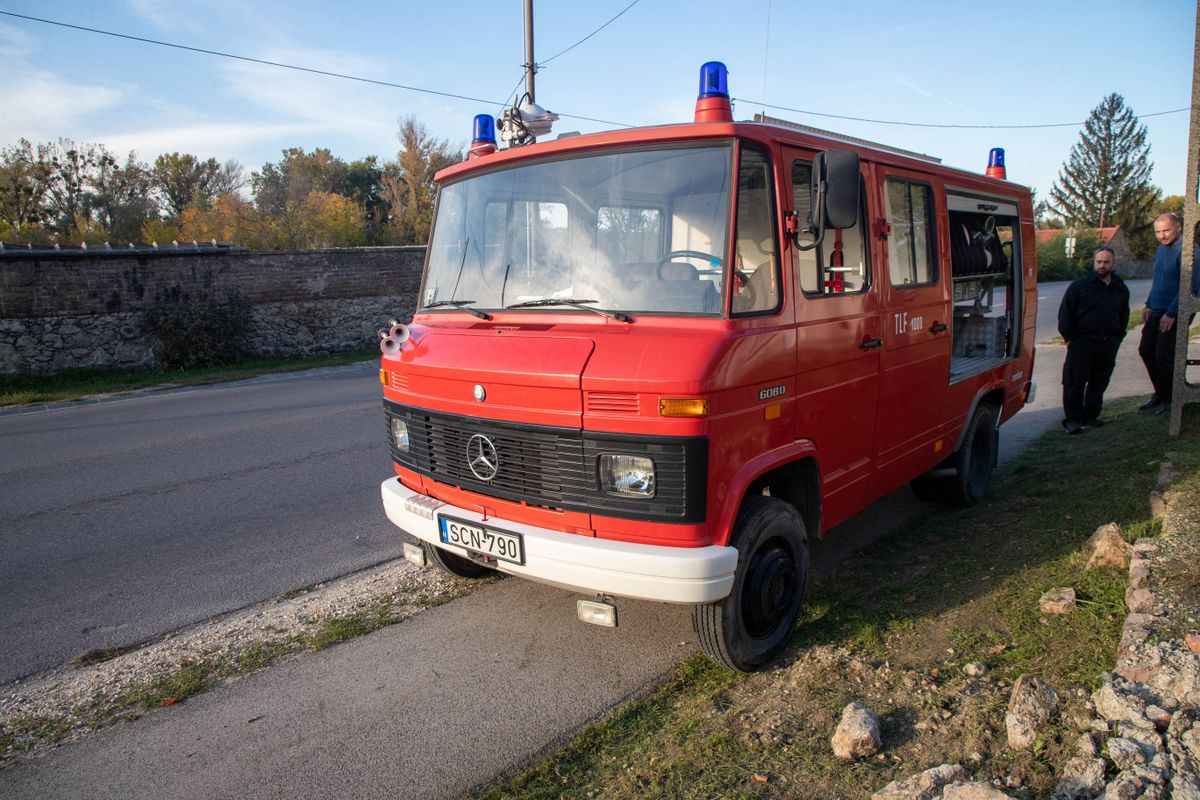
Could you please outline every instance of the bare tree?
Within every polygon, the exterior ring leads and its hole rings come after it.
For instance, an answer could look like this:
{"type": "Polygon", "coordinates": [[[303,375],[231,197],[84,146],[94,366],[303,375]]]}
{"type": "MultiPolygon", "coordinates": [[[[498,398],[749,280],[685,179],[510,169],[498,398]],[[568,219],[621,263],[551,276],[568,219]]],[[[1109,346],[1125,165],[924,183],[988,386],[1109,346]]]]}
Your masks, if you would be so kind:
{"type": "Polygon", "coordinates": [[[214,158],[203,160],[192,154],[174,152],[158,156],[152,169],[155,186],[172,218],[178,219],[185,209],[195,204],[208,204],[221,195],[237,191],[245,185],[245,177],[241,165],[234,159],[221,164],[214,158]]]}
{"type": "Polygon", "coordinates": [[[16,229],[35,224],[41,221],[43,200],[47,192],[49,180],[49,168],[35,153],[33,146],[27,139],[20,139],[17,145],[4,148],[0,153],[0,219],[16,229]]]}
{"type": "Polygon", "coordinates": [[[430,233],[436,190],[433,178],[436,172],[463,159],[463,154],[452,149],[447,140],[439,140],[432,138],[423,124],[410,116],[401,120],[398,136],[402,145],[395,162],[385,165],[382,196],[391,208],[391,224],[396,242],[402,244],[425,244],[430,233]]]}

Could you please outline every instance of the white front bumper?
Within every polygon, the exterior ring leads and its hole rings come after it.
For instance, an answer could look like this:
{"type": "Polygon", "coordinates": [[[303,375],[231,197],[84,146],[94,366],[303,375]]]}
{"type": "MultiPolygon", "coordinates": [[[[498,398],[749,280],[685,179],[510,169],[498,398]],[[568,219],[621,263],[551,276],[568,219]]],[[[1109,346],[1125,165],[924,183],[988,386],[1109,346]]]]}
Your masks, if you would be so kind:
{"type": "Polygon", "coordinates": [[[635,544],[565,533],[495,518],[484,519],[480,514],[438,501],[404,487],[397,478],[389,478],[380,485],[385,512],[393,523],[415,537],[460,555],[468,555],[464,549],[440,543],[437,515],[440,511],[469,522],[523,535],[526,560],[524,566],[497,560],[496,565],[500,571],[587,592],[676,603],[707,603],[726,597],[732,589],[738,554],[734,547],[711,546],[692,548],[635,544]]]}

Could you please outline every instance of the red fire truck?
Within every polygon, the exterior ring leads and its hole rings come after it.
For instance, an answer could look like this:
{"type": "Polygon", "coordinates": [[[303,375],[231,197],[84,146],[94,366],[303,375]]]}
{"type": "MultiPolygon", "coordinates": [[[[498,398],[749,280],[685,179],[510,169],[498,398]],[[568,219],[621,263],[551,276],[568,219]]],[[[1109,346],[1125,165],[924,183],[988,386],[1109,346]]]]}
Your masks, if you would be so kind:
{"type": "Polygon", "coordinates": [[[908,481],[921,497],[968,505],[983,497],[996,461],[999,427],[1031,399],[1037,293],[1031,191],[1003,179],[1003,151],[994,151],[988,177],[947,167],[929,157],[771,119],[733,122],[724,65],[704,64],[694,123],[579,135],[498,151],[491,117],[479,117],[469,159],[440,172],[437,210],[414,320],[382,332],[381,383],[395,473],[381,484],[388,519],[423,543],[405,547],[409,558],[468,578],[497,571],[578,590],[580,619],[614,626],[618,596],[694,605],[694,629],[705,654],[731,669],[752,670],[782,651],[792,633],[807,582],[808,542],[908,481]]]}

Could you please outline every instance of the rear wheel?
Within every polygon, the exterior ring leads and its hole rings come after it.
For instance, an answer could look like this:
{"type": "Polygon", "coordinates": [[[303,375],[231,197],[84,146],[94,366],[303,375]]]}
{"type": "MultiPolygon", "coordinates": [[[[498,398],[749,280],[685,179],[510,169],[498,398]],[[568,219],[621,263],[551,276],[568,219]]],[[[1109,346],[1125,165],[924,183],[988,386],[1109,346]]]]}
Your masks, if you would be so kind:
{"type": "Polygon", "coordinates": [[[731,593],[720,601],[696,606],[693,611],[693,625],[703,652],[716,663],[737,671],[752,671],[780,653],[789,641],[800,609],[806,584],[808,568],[807,534],[802,517],[793,506],[776,498],[753,496],[746,500],[738,516],[732,538],[738,552],[738,564],[731,593]]]}
{"type": "Polygon", "coordinates": [[[469,559],[447,551],[429,543],[423,543],[428,561],[448,573],[463,578],[479,578],[495,571],[490,569],[469,559]]]}
{"type": "Polygon", "coordinates": [[[989,486],[998,455],[998,438],[996,424],[996,413],[992,407],[981,405],[977,409],[967,429],[962,443],[954,458],[956,473],[950,480],[948,502],[963,507],[973,506],[982,500],[989,486]]]}
{"type": "Polygon", "coordinates": [[[943,503],[948,502],[947,493],[949,478],[945,477],[936,477],[925,475],[921,475],[911,481],[910,486],[918,498],[927,502],[943,503]]]}
{"type": "Polygon", "coordinates": [[[992,406],[980,405],[973,415],[964,435],[962,445],[953,455],[940,465],[938,469],[949,468],[954,469],[954,474],[937,476],[923,475],[917,477],[910,484],[915,494],[922,500],[946,503],[962,507],[973,506],[982,500],[989,486],[998,456],[998,431],[996,425],[996,411],[992,406]]]}

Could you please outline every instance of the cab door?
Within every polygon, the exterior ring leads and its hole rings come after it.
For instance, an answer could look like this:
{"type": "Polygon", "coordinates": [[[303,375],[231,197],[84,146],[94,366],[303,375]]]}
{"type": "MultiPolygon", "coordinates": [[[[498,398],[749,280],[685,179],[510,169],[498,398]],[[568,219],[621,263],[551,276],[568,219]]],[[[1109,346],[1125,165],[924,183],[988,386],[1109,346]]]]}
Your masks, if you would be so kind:
{"type": "MultiPolygon", "coordinates": [[[[796,437],[814,441],[819,453],[823,490],[823,528],[827,529],[855,513],[871,500],[882,338],[880,312],[866,227],[867,196],[864,190],[857,221],[851,229],[827,230],[820,246],[801,251],[793,240],[787,243],[797,318],[796,370],[797,374],[796,437]]],[[[791,205],[802,227],[809,221],[812,152],[784,148],[784,169],[790,172],[791,205]]],[[[870,166],[863,162],[863,175],[869,175],[870,166]]],[[[812,237],[801,235],[802,244],[812,237]]]]}
{"type": "Polygon", "coordinates": [[[883,212],[878,231],[882,235],[887,267],[883,297],[883,341],[881,369],[880,422],[876,441],[878,494],[889,492],[946,457],[937,434],[944,417],[951,356],[949,271],[945,254],[940,252],[937,220],[945,219],[944,197],[939,184],[928,175],[887,167],[882,172],[880,205],[883,212]]]}

